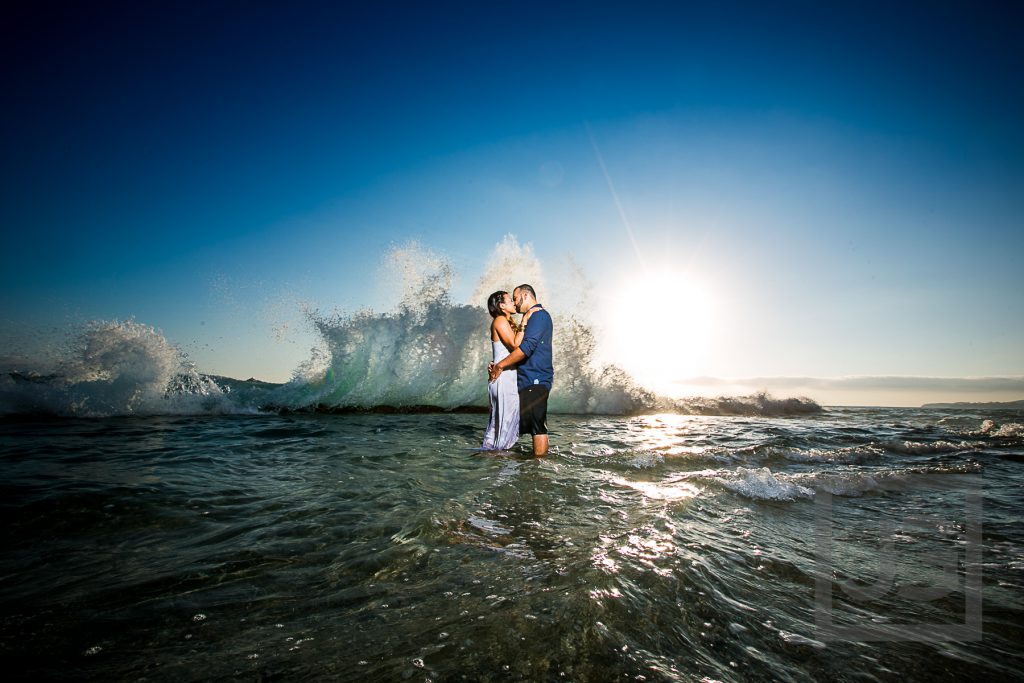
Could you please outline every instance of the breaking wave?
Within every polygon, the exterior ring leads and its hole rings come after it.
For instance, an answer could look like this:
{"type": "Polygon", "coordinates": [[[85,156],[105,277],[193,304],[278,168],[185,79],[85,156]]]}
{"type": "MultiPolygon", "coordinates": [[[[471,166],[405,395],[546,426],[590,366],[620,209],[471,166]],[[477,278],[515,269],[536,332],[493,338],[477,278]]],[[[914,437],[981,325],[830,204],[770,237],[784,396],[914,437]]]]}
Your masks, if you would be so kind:
{"type": "Polygon", "coordinates": [[[892,492],[924,487],[934,487],[936,482],[949,475],[975,475],[982,471],[978,463],[962,463],[953,465],[927,466],[865,472],[847,471],[827,471],[790,473],[774,472],[767,467],[755,468],[738,467],[732,470],[704,470],[686,473],[677,478],[681,480],[712,483],[748,499],[772,501],[793,501],[812,498],[819,492],[845,497],[859,497],[870,492],[892,492]]]}
{"type": "Polygon", "coordinates": [[[1024,424],[1018,423],[1005,423],[1001,425],[996,424],[993,420],[988,419],[983,422],[979,432],[984,435],[995,437],[1011,438],[1024,437],[1024,424]]]}
{"type": "MultiPolygon", "coordinates": [[[[191,414],[267,411],[487,411],[486,367],[490,357],[489,316],[481,305],[457,304],[450,299],[454,273],[446,261],[416,245],[392,249],[387,260],[393,280],[402,286],[402,297],[393,311],[306,312],[321,342],[286,384],[239,380],[200,373],[187,357],[155,328],[132,320],[93,322],[74,335],[55,367],[44,371],[28,362],[0,373],[0,414],[45,414],[87,417],[122,415],[191,414]]],[[[819,405],[806,397],[777,399],[763,393],[745,397],[669,399],[645,389],[618,366],[598,363],[598,339],[589,323],[572,313],[586,308],[577,302],[558,302],[559,291],[586,291],[585,282],[547,292],[541,265],[532,252],[510,236],[497,246],[476,288],[475,300],[484,301],[480,293],[529,279],[537,284],[543,302],[555,300],[555,386],[548,408],[553,413],[625,415],[658,412],[711,415],[805,415],[822,411],[819,405]]]]}
{"type": "Polygon", "coordinates": [[[0,414],[44,414],[83,417],[102,417],[116,415],[186,414],[236,412],[242,408],[229,400],[226,391],[210,377],[200,374],[183,353],[152,327],[133,321],[89,323],[70,340],[64,353],[51,372],[44,374],[32,366],[9,370],[0,375],[0,414]]]}

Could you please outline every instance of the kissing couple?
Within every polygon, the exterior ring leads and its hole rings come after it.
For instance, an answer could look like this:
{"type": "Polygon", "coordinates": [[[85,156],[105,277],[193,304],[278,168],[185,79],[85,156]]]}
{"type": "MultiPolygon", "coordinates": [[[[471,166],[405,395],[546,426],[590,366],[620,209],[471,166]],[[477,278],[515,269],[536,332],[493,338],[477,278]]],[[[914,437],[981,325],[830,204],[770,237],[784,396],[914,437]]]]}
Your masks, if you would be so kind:
{"type": "Polygon", "coordinates": [[[548,399],[554,376],[552,354],[553,321],[550,315],[538,301],[534,288],[527,283],[514,288],[511,295],[505,291],[496,291],[488,297],[487,306],[492,319],[490,330],[494,359],[488,366],[489,378],[490,418],[481,450],[510,450],[522,434],[532,434],[534,456],[546,456],[549,444],[546,424],[548,399]],[[517,312],[523,315],[518,322],[512,317],[517,312]]]}

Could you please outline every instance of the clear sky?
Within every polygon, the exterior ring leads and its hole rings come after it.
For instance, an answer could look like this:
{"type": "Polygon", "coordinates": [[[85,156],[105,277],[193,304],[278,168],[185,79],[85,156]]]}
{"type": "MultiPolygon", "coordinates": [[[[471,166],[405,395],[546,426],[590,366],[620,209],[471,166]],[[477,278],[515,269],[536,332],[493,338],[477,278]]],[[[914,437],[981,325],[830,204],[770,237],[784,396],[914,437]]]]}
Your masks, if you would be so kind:
{"type": "Polygon", "coordinates": [[[590,299],[612,350],[632,372],[680,392],[719,393],[750,388],[812,395],[826,403],[913,404],[928,400],[1007,400],[1024,397],[1024,55],[1019,36],[1024,10],[1020,3],[731,3],[159,2],[10,2],[0,13],[3,268],[0,275],[0,339],[12,356],[47,334],[92,319],[134,319],[158,327],[206,372],[283,381],[310,354],[301,306],[349,310],[390,304],[378,268],[388,248],[414,240],[451,261],[457,275],[453,299],[468,300],[494,246],[511,232],[553,270],[572,258],[594,286],[590,299]],[[642,317],[639,338],[610,328],[632,314],[642,317]],[[658,353],[681,358],[651,363],[658,353]],[[659,335],[675,343],[643,343],[659,335]]]}

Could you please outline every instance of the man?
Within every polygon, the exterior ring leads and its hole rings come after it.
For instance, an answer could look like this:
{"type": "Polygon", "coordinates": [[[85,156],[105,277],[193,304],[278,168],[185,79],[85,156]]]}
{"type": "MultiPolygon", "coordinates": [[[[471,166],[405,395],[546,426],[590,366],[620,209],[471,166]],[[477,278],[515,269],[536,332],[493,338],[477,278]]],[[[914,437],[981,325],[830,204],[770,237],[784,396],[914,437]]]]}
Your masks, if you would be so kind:
{"type": "Polygon", "coordinates": [[[513,289],[513,302],[518,312],[524,314],[522,324],[526,329],[521,343],[505,359],[489,365],[490,381],[495,381],[505,369],[518,365],[517,372],[520,407],[520,434],[528,433],[533,435],[534,456],[545,456],[549,445],[546,422],[547,403],[553,380],[552,342],[553,324],[550,314],[537,302],[535,290],[527,283],[513,289]]]}

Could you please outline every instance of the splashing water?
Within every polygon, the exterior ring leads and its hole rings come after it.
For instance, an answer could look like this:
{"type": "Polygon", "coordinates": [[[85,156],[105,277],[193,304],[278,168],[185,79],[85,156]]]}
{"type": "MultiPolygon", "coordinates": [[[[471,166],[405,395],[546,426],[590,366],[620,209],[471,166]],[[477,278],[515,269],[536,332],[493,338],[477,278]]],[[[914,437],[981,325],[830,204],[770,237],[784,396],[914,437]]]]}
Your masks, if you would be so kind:
{"type": "Polygon", "coordinates": [[[549,293],[541,265],[530,244],[521,245],[513,235],[507,235],[493,250],[488,260],[488,264],[473,293],[471,303],[483,303],[492,292],[501,290],[510,291],[519,284],[530,283],[541,295],[549,293]]]}
{"type": "Polygon", "coordinates": [[[152,327],[130,320],[90,323],[74,336],[55,373],[41,376],[36,372],[9,372],[0,376],[0,410],[4,413],[37,413],[87,417],[118,415],[188,414],[232,411],[236,408],[225,401],[225,391],[208,376],[201,375],[182,352],[152,327]]]}
{"type": "Polygon", "coordinates": [[[555,317],[554,359],[556,383],[549,404],[550,412],[577,414],[633,414],[649,412],[758,415],[809,414],[821,409],[810,399],[775,399],[764,394],[743,398],[672,400],[645,389],[620,367],[599,362],[600,341],[590,323],[580,316],[587,309],[577,301],[561,301],[587,289],[580,283],[548,292],[546,276],[530,245],[521,245],[511,234],[495,247],[469,304],[453,303],[451,293],[456,274],[448,260],[414,243],[394,248],[384,258],[388,279],[401,287],[399,302],[392,312],[305,312],[321,340],[309,359],[295,370],[292,380],[282,385],[201,375],[184,354],[154,328],[133,321],[92,323],[79,333],[55,373],[45,375],[19,370],[0,375],[0,410],[4,413],[40,413],[77,416],[241,412],[259,409],[338,411],[365,410],[487,410],[486,366],[490,358],[489,317],[482,304],[491,292],[529,282],[555,317]]]}

